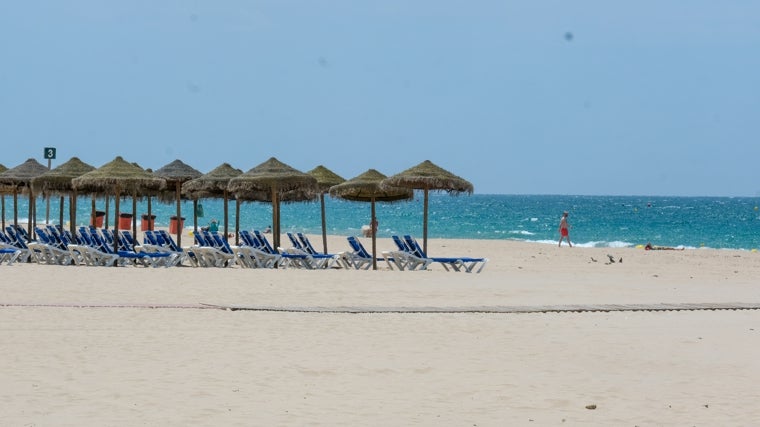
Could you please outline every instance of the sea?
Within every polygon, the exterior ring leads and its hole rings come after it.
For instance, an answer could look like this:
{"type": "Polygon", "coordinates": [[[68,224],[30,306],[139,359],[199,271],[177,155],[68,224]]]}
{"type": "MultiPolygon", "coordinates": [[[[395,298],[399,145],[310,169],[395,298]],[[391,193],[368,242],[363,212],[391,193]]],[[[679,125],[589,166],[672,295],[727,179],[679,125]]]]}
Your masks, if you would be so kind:
{"type": "MultiPolygon", "coordinates": [[[[585,247],[631,247],[647,244],[676,247],[757,250],[760,246],[760,197],[690,197],[547,195],[450,195],[446,193],[430,193],[429,204],[428,238],[497,239],[556,244],[558,239],[558,224],[563,211],[569,212],[570,236],[574,245],[585,247]]],[[[376,203],[379,237],[408,234],[421,238],[423,231],[423,194],[416,191],[414,200],[394,203],[376,203]]],[[[336,235],[360,235],[362,226],[370,223],[371,203],[346,201],[325,196],[326,233],[336,235]]],[[[281,231],[321,234],[321,203],[315,202],[282,204],[281,209],[281,231]]],[[[268,203],[246,202],[240,205],[240,228],[261,230],[272,224],[272,207],[268,203]]],[[[200,200],[198,226],[204,226],[216,218],[223,230],[223,201],[219,199],[200,200]]],[[[37,223],[59,223],[60,197],[53,197],[48,204],[42,197],[37,200],[37,223]]],[[[176,216],[176,205],[154,200],[151,204],[156,226],[168,226],[172,216],[176,216]]],[[[83,225],[89,222],[91,207],[90,198],[79,198],[77,205],[77,222],[83,225]]],[[[185,228],[193,228],[193,203],[184,200],[181,207],[185,228]]],[[[28,199],[18,196],[18,220],[25,222],[28,214],[28,199]]],[[[13,221],[13,197],[5,196],[5,224],[13,221]]],[[[138,200],[136,213],[139,227],[142,215],[147,214],[147,200],[138,200]]],[[[235,230],[235,201],[229,201],[230,229],[235,230]]],[[[126,197],[120,202],[123,212],[132,212],[132,200],[126,197]]],[[[96,202],[96,210],[106,211],[106,200],[100,197],[96,202]]],[[[64,202],[64,223],[68,224],[68,197],[64,202]]],[[[111,218],[114,204],[112,198],[108,203],[111,218]]]]}

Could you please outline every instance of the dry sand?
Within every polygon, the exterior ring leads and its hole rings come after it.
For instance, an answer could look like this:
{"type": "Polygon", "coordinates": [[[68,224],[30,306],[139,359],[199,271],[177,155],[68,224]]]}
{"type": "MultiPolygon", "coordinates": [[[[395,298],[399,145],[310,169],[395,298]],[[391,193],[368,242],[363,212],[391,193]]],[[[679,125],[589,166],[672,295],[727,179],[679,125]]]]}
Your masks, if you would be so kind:
{"type": "MultiPolygon", "coordinates": [[[[760,311],[647,311],[539,313],[303,313],[287,309],[351,307],[355,309],[406,308],[551,307],[569,305],[692,303],[760,303],[760,253],[723,250],[648,251],[638,249],[572,248],[518,242],[434,239],[429,242],[430,254],[486,256],[491,260],[481,274],[448,273],[439,267],[420,272],[331,270],[327,271],[172,268],[168,269],[69,267],[29,265],[0,266],[0,312],[3,368],[0,372],[0,424],[13,426],[254,425],[433,425],[472,426],[535,425],[760,425],[760,311]],[[283,312],[200,309],[198,303],[282,308],[283,312]],[[609,263],[607,253],[624,262],[609,263]]],[[[343,238],[330,237],[330,250],[348,249],[343,238]]],[[[391,249],[391,241],[380,238],[378,249],[391,249]]]]}

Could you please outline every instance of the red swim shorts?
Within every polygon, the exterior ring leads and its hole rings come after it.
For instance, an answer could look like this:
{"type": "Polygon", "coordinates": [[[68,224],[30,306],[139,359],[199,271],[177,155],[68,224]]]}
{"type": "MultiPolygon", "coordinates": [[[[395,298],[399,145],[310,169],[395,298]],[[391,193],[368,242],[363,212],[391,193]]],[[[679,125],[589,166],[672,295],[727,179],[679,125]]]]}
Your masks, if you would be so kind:
{"type": "Polygon", "coordinates": [[[568,230],[567,228],[563,228],[559,231],[561,232],[561,236],[566,237],[569,235],[568,230]]]}

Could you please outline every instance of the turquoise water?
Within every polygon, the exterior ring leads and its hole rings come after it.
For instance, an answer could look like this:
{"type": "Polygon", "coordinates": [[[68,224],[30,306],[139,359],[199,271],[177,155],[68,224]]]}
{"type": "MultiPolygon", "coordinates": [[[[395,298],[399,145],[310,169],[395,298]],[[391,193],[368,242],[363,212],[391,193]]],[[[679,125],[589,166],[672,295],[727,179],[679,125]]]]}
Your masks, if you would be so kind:
{"type": "MultiPolygon", "coordinates": [[[[651,242],[656,245],[744,249],[760,248],[760,198],[609,196],[515,195],[490,195],[452,196],[435,192],[430,198],[428,236],[432,238],[510,239],[557,244],[557,223],[562,212],[568,210],[573,243],[580,246],[624,247],[651,242]]],[[[388,204],[378,203],[379,236],[387,237],[393,234],[410,234],[422,237],[422,196],[420,192],[413,201],[388,204]]],[[[369,224],[370,204],[339,200],[325,197],[328,234],[345,235],[359,235],[362,224],[369,224]]],[[[281,210],[281,226],[283,231],[297,231],[316,234],[321,233],[320,202],[283,204],[281,210]]],[[[246,229],[262,229],[271,224],[271,205],[258,203],[244,203],[241,207],[241,226],[246,229]]],[[[199,225],[206,225],[212,218],[223,219],[223,204],[221,200],[201,200],[205,216],[199,219],[199,225]]],[[[175,206],[154,201],[151,206],[158,226],[168,226],[170,217],[176,213],[175,206]]],[[[90,198],[78,201],[78,223],[90,217],[90,198]]],[[[192,202],[183,202],[182,208],[186,226],[192,227],[192,202]]],[[[50,204],[50,222],[58,223],[59,198],[55,198],[50,204]]],[[[19,218],[27,218],[27,200],[19,197],[19,218]]],[[[12,198],[6,197],[6,223],[13,218],[12,198]]],[[[37,220],[45,222],[45,202],[39,198],[37,220]]],[[[140,201],[137,210],[138,216],[147,212],[147,202],[140,201]]],[[[234,229],[234,202],[230,202],[230,227],[234,229]]],[[[124,199],[121,206],[131,212],[131,199],[124,199]]],[[[105,201],[99,198],[96,209],[105,210],[105,201]]],[[[113,211],[113,199],[109,207],[113,211]]]]}

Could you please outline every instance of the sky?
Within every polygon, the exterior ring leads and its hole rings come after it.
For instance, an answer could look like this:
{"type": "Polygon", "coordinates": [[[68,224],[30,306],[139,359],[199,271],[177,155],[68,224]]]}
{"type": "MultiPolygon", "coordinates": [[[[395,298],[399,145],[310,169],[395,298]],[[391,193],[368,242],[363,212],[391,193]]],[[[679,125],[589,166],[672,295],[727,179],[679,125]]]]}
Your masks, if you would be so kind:
{"type": "Polygon", "coordinates": [[[641,0],[634,2],[593,1],[303,0],[153,1],[31,0],[2,2],[0,14],[0,164],[12,168],[32,157],[44,164],[43,148],[57,148],[53,167],[75,156],[97,168],[119,156],[153,170],[179,159],[205,173],[225,162],[246,171],[273,156],[303,172],[322,164],[347,179],[373,168],[389,176],[428,160],[472,182],[477,194],[663,195],[670,196],[760,196],[760,1],[681,1],[641,0]]]}

